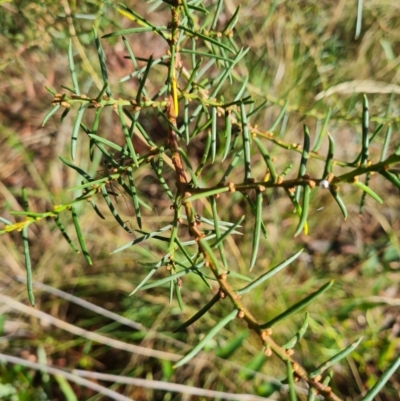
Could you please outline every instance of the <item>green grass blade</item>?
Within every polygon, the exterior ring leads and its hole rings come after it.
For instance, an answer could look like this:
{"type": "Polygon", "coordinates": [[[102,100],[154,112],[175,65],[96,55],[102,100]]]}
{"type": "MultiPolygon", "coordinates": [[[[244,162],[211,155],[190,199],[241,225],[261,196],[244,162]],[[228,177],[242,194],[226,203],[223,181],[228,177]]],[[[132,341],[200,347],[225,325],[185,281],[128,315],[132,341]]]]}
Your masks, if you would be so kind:
{"type": "Polygon", "coordinates": [[[287,369],[287,376],[289,391],[289,400],[292,401],[297,401],[297,398],[295,388],[295,384],[293,370],[292,364],[290,360],[288,360],[286,361],[287,369]]]}
{"type": "Polygon", "coordinates": [[[333,189],[330,189],[330,192],[337,203],[342,213],[345,220],[347,219],[348,215],[346,207],[344,203],[340,197],[337,191],[333,189]]]}
{"type": "Polygon", "coordinates": [[[99,108],[96,111],[92,126],[90,133],[87,134],[90,138],[89,146],[89,150],[90,160],[93,161],[94,155],[94,150],[95,140],[89,135],[95,135],[97,134],[100,121],[100,118],[102,110],[103,109],[99,108]]]}
{"type": "MultiPolygon", "coordinates": [[[[118,105],[118,111],[120,122],[127,146],[129,151],[129,155],[133,160],[136,167],[137,169],[139,166],[136,152],[133,145],[132,140],[127,127],[124,116],[123,107],[122,105],[118,105]]],[[[131,123],[134,124],[134,122],[131,123]]]]}
{"type": "Polygon", "coordinates": [[[355,39],[356,41],[359,37],[361,33],[362,25],[362,14],[363,4],[363,0],[357,0],[357,13],[356,26],[355,39]]]}
{"type": "MultiPolygon", "coordinates": [[[[181,91],[184,92],[185,92],[189,90],[190,89],[193,82],[197,75],[198,71],[202,64],[203,60],[201,57],[193,69],[190,76],[189,77],[183,90],[181,91]]],[[[193,53],[197,54],[199,53],[195,52],[193,53]]]]}
{"type": "Polygon", "coordinates": [[[195,357],[204,347],[209,341],[211,339],[225,326],[232,320],[237,316],[238,310],[234,309],[232,312],[215,325],[204,337],[197,345],[182,358],[174,365],[174,368],[177,368],[183,365],[195,357]]]}
{"type": "Polygon", "coordinates": [[[161,27],[145,27],[133,28],[123,29],[106,34],[102,36],[103,39],[118,36],[148,32],[152,31],[159,32],[163,32],[169,30],[167,29],[169,28],[160,26],[161,27]]]}
{"type": "MultiPolygon", "coordinates": [[[[365,201],[367,193],[365,192],[363,192],[360,201],[359,214],[361,215],[363,212],[365,204],[365,201]]],[[[369,187],[370,177],[371,179],[371,174],[369,173],[368,172],[365,176],[365,186],[368,187],[369,187]]]]}
{"type": "Polygon", "coordinates": [[[219,268],[219,263],[211,247],[208,243],[205,238],[201,238],[199,241],[200,246],[201,246],[214,266],[217,273],[219,274],[220,266],[219,268]]]}
{"type": "MultiPolygon", "coordinates": [[[[221,232],[218,218],[217,207],[217,203],[215,198],[211,196],[210,201],[213,218],[213,223],[217,240],[218,241],[221,237],[221,232]]],[[[218,247],[222,263],[224,267],[227,267],[227,262],[226,258],[222,244],[220,241],[218,247]]]]}
{"type": "Polygon", "coordinates": [[[132,233],[131,229],[128,227],[119,215],[109,196],[107,191],[104,185],[102,186],[101,187],[101,192],[106,203],[115,219],[123,229],[129,233],[132,233]]]}
{"type": "Polygon", "coordinates": [[[54,374],[54,378],[58,385],[58,387],[65,398],[66,401],[78,401],[78,399],[73,389],[73,388],[64,376],[56,374],[55,376],[54,374]]]}
{"type": "Polygon", "coordinates": [[[80,175],[88,181],[91,182],[95,181],[94,180],[89,174],[79,167],[71,163],[67,160],[61,156],[59,156],[60,159],[64,164],[78,172],[80,175]]]}
{"type": "Polygon", "coordinates": [[[216,97],[219,91],[226,80],[231,73],[232,70],[235,65],[246,55],[249,50],[249,48],[246,49],[241,49],[236,56],[232,62],[228,67],[224,69],[219,79],[219,81],[217,77],[218,82],[209,96],[211,98],[212,98],[216,97]]]}
{"type": "Polygon", "coordinates": [[[91,265],[93,264],[88,251],[86,245],[82,232],[77,216],[76,210],[74,205],[71,205],[71,210],[73,221],[77,235],[78,240],[83,254],[88,264],[91,265]]]}
{"type": "Polygon", "coordinates": [[[182,3],[184,13],[188,20],[189,25],[192,29],[194,28],[194,24],[187,2],[187,0],[181,0],[181,5],[182,3]]]}
{"type": "Polygon", "coordinates": [[[306,168],[307,162],[309,158],[310,138],[309,130],[307,126],[305,125],[303,126],[304,130],[304,136],[303,149],[299,171],[298,178],[299,178],[303,177],[306,173],[306,168]]]}
{"type": "Polygon", "coordinates": [[[304,249],[302,249],[296,253],[277,265],[245,287],[237,291],[236,292],[241,295],[247,293],[270,278],[276,274],[291,263],[300,256],[304,249]]]}
{"type": "Polygon", "coordinates": [[[225,110],[225,129],[224,134],[225,140],[224,151],[222,159],[222,161],[224,161],[229,153],[231,149],[232,126],[231,117],[231,113],[229,110],[225,110]]]}
{"type": "MultiPolygon", "coordinates": [[[[32,271],[32,267],[29,248],[28,231],[28,225],[25,225],[22,230],[22,238],[23,248],[25,263],[26,274],[27,288],[28,298],[31,305],[34,306],[35,304],[35,300],[33,290],[32,271]]],[[[22,202],[24,211],[29,212],[29,207],[25,188],[22,188],[22,202]]]]}
{"type": "Polygon", "coordinates": [[[198,182],[197,177],[194,171],[189,158],[185,151],[180,147],[179,150],[179,152],[181,155],[185,166],[184,167],[186,171],[190,174],[192,182],[192,184],[196,189],[199,185],[198,182]]]}
{"type": "Polygon", "coordinates": [[[186,268],[186,269],[180,271],[174,274],[170,274],[169,276],[163,278],[152,282],[142,286],[141,289],[144,290],[150,289],[152,288],[159,287],[165,284],[170,283],[179,278],[185,275],[194,272],[192,271],[197,269],[190,268],[186,268]]]}
{"type": "Polygon", "coordinates": [[[243,103],[241,103],[240,106],[241,121],[242,129],[243,143],[244,159],[245,177],[244,182],[248,181],[251,177],[251,164],[250,141],[250,137],[249,133],[248,124],[245,108],[243,103]]]}
{"type": "Polygon", "coordinates": [[[286,112],[287,107],[288,107],[289,102],[287,99],[281,110],[278,116],[272,125],[268,130],[268,132],[272,132],[276,129],[286,112]]]}
{"type": "MultiPolygon", "coordinates": [[[[204,57],[211,58],[218,60],[224,61],[226,63],[232,63],[233,61],[232,59],[212,53],[208,53],[195,50],[182,49],[181,48],[180,53],[184,53],[194,55],[196,55],[203,58],[200,59],[202,63],[204,57]]],[[[201,64],[201,62],[199,66],[199,62],[195,64],[196,73],[199,68],[201,64]]],[[[192,72],[191,77],[193,74],[192,72]]]]}
{"type": "Polygon", "coordinates": [[[184,98],[184,109],[183,124],[185,135],[186,144],[189,144],[190,140],[190,132],[189,113],[189,100],[186,98],[184,98]]]}
{"type": "Polygon", "coordinates": [[[216,10],[214,14],[213,19],[211,26],[211,29],[214,30],[216,29],[217,23],[219,19],[221,11],[222,11],[224,0],[218,0],[217,7],[216,5],[216,10]]]}
{"type": "Polygon", "coordinates": [[[144,88],[146,81],[150,71],[151,67],[153,63],[153,59],[152,54],[149,59],[145,70],[140,80],[139,86],[136,97],[136,101],[139,105],[141,104],[141,100],[142,94],[143,92],[146,96],[146,92],[144,88]]]}
{"type": "Polygon", "coordinates": [[[217,239],[211,246],[213,249],[219,246],[219,244],[223,242],[243,221],[245,217],[246,216],[243,216],[234,224],[217,239]]]}
{"type": "Polygon", "coordinates": [[[185,199],[185,202],[192,202],[192,201],[207,197],[219,194],[224,192],[228,192],[229,190],[229,188],[225,187],[219,187],[221,188],[216,188],[200,193],[199,193],[192,195],[185,199]]]}
{"type": "Polygon", "coordinates": [[[305,234],[308,234],[307,222],[308,212],[309,211],[310,195],[311,189],[307,184],[304,188],[303,195],[303,199],[300,218],[295,234],[295,237],[299,235],[303,230],[304,229],[305,234]]]}
{"type": "Polygon", "coordinates": [[[256,188],[256,193],[255,216],[255,220],[253,232],[252,251],[249,270],[251,271],[254,267],[257,260],[259,245],[261,235],[262,213],[262,204],[263,200],[262,191],[256,188]]]}
{"type": "Polygon", "coordinates": [[[200,38],[207,42],[208,42],[226,50],[234,54],[236,53],[236,51],[228,46],[213,38],[201,33],[197,31],[194,31],[185,27],[181,25],[180,24],[179,29],[183,30],[188,33],[192,36],[200,38]]]}
{"type": "Polygon", "coordinates": [[[319,367],[309,374],[309,377],[312,378],[322,374],[324,371],[328,369],[355,350],[360,343],[363,337],[362,337],[356,341],[346,348],[319,366],[319,367]]]}
{"type": "MultiPolygon", "coordinates": [[[[248,202],[252,212],[255,217],[256,215],[256,207],[254,203],[250,197],[248,193],[243,193],[243,195],[246,199],[248,202]]],[[[267,238],[267,233],[266,228],[263,222],[261,222],[261,229],[263,233],[265,238],[267,238]]]]}
{"type": "Polygon", "coordinates": [[[369,140],[370,144],[371,143],[382,129],[384,125],[384,123],[383,125],[382,123],[378,125],[375,129],[369,140]]]}
{"type": "Polygon", "coordinates": [[[366,185],[360,182],[361,181],[357,181],[352,184],[365,192],[369,195],[375,200],[379,203],[382,204],[383,202],[383,200],[370,188],[366,185]]]}
{"type": "Polygon", "coordinates": [[[323,138],[327,130],[327,127],[332,113],[332,109],[330,108],[324,120],[323,126],[322,127],[314,144],[312,150],[312,152],[318,152],[319,149],[322,143],[323,138]]]}
{"type": "Polygon", "coordinates": [[[368,161],[369,151],[369,139],[368,135],[369,125],[369,111],[368,100],[366,95],[364,95],[363,98],[362,124],[362,141],[361,162],[361,166],[366,166],[368,161]]]}
{"type": "Polygon", "coordinates": [[[260,352],[254,356],[250,362],[239,371],[239,376],[243,379],[248,381],[254,378],[255,374],[255,372],[259,372],[266,361],[267,359],[263,350],[260,352]]]}
{"type": "Polygon", "coordinates": [[[175,280],[177,281],[173,281],[173,284],[177,300],[178,304],[179,307],[182,312],[184,308],[183,298],[182,300],[181,291],[181,286],[179,280],[175,280]]]}
{"type": "MultiPolygon", "coordinates": [[[[54,106],[53,106],[51,110],[47,113],[43,119],[42,124],[41,122],[41,127],[44,127],[48,120],[57,112],[60,107],[60,105],[58,104],[54,106]]],[[[68,111],[71,109],[67,108],[64,112],[68,111]]]]}
{"type": "Polygon", "coordinates": [[[164,161],[162,156],[161,154],[158,160],[158,164],[155,163],[153,159],[150,161],[151,165],[159,180],[165,192],[168,196],[171,201],[174,202],[175,198],[163,176],[163,167],[164,161]]]}
{"type": "Polygon", "coordinates": [[[212,138],[209,132],[208,131],[207,136],[204,151],[203,151],[201,160],[195,174],[198,178],[203,168],[205,165],[210,151],[212,138]]]}
{"type": "Polygon", "coordinates": [[[212,107],[211,112],[211,121],[212,119],[211,128],[211,164],[213,164],[215,160],[217,148],[217,117],[218,119],[217,113],[217,109],[216,107],[212,107]]]}
{"type": "Polygon", "coordinates": [[[225,27],[222,31],[225,33],[228,33],[233,30],[238,20],[238,16],[240,11],[241,6],[239,5],[236,9],[230,20],[228,22],[225,27]]]}
{"type": "Polygon", "coordinates": [[[79,251],[74,244],[65,229],[65,228],[61,222],[59,216],[56,216],[55,219],[56,224],[59,229],[61,233],[73,250],[74,252],[79,253],[79,251]]]}
{"type": "Polygon", "coordinates": [[[87,106],[87,104],[83,104],[79,107],[73,127],[71,138],[71,157],[73,161],[75,160],[77,143],[79,131],[81,124],[82,118],[85,110],[87,106]]]}
{"type": "Polygon", "coordinates": [[[379,172],[379,173],[394,185],[400,190],[400,181],[397,177],[397,176],[393,174],[388,171],[383,170],[379,172]]]}
{"type": "Polygon", "coordinates": [[[106,87],[105,91],[107,95],[107,96],[111,97],[111,93],[108,76],[106,64],[106,57],[102,46],[97,34],[96,28],[93,25],[93,32],[99,60],[101,71],[102,77],[104,84],[106,87]]]}
{"type": "Polygon", "coordinates": [[[381,155],[380,161],[382,161],[386,159],[387,157],[387,151],[388,151],[391,140],[393,130],[393,126],[391,125],[389,125],[386,133],[381,155]]]}
{"type": "MultiPolygon", "coordinates": [[[[113,254],[121,251],[129,247],[137,244],[147,240],[148,239],[155,237],[159,234],[172,228],[172,225],[168,225],[156,231],[151,233],[147,233],[144,235],[116,249],[109,254],[113,254]]],[[[168,242],[168,238],[164,238],[167,240],[168,242]]]]}
{"type": "Polygon", "coordinates": [[[127,49],[128,53],[129,56],[128,56],[131,60],[135,69],[135,71],[139,72],[139,69],[136,58],[130,46],[125,37],[122,37],[122,39],[126,49],[127,49]]]}
{"type": "Polygon", "coordinates": [[[249,117],[255,114],[259,111],[265,107],[268,102],[268,99],[264,100],[263,102],[250,112],[248,113],[248,117],[249,117]]]}
{"type": "Polygon", "coordinates": [[[105,145],[110,147],[118,152],[122,152],[123,148],[117,144],[113,142],[94,134],[89,134],[88,136],[92,139],[93,139],[96,144],[99,143],[101,143],[105,145]]]}
{"type": "Polygon", "coordinates": [[[5,225],[12,225],[13,223],[6,219],[0,216],[0,222],[4,224],[5,225]]]}
{"type": "Polygon", "coordinates": [[[136,287],[129,295],[130,296],[134,295],[137,291],[143,287],[147,282],[154,274],[157,270],[157,268],[153,268],[148,274],[136,287]]]}
{"type": "Polygon", "coordinates": [[[275,167],[269,154],[267,150],[264,146],[261,141],[258,137],[256,137],[253,139],[257,146],[268,168],[271,177],[271,181],[276,184],[278,177],[278,176],[276,172],[275,167]]]}
{"type": "Polygon", "coordinates": [[[215,353],[217,357],[225,359],[227,359],[232,356],[232,354],[242,346],[243,341],[247,338],[249,334],[249,330],[244,330],[246,331],[243,331],[237,335],[224,346],[217,349],[215,353]]]}
{"type": "Polygon", "coordinates": [[[288,173],[289,175],[289,173],[292,169],[293,168],[293,164],[291,162],[284,170],[280,175],[283,179],[288,173]]]}
{"type": "Polygon", "coordinates": [[[141,214],[139,206],[139,200],[137,194],[136,188],[134,184],[133,175],[132,177],[133,171],[131,167],[130,166],[127,170],[128,174],[128,179],[130,192],[129,193],[133,201],[136,217],[137,223],[140,229],[141,227],[142,229],[142,223],[141,214]]]}
{"type": "Polygon", "coordinates": [[[308,327],[309,314],[310,313],[306,312],[304,321],[302,325],[298,331],[286,344],[282,345],[282,348],[287,349],[292,349],[304,335],[308,327]]]}
{"type": "Polygon", "coordinates": [[[400,356],[397,356],[397,357],[390,365],[387,369],[382,375],[381,377],[375,384],[360,401],[373,401],[379,392],[384,386],[389,379],[390,379],[400,366],[400,356]]]}
{"type": "Polygon", "coordinates": [[[259,329],[266,329],[271,327],[275,324],[297,312],[305,307],[309,304],[320,295],[325,292],[333,285],[334,281],[332,280],[324,285],[319,289],[308,296],[302,300],[286,310],[286,311],[264,324],[260,325],[259,329]]]}
{"type": "Polygon", "coordinates": [[[72,80],[74,93],[78,96],[80,96],[80,92],[76,73],[75,66],[73,58],[72,41],[72,39],[70,39],[68,49],[68,60],[71,77],[72,80]]]}
{"type": "Polygon", "coordinates": [[[101,213],[96,204],[93,200],[93,199],[88,198],[89,200],[89,202],[93,208],[95,212],[101,219],[105,220],[105,218],[103,214],[101,213]]]}
{"type": "Polygon", "coordinates": [[[329,143],[328,154],[327,154],[325,166],[323,176],[322,174],[322,179],[326,179],[328,175],[328,174],[332,172],[333,163],[334,149],[335,149],[334,146],[335,146],[334,141],[331,135],[329,133],[328,135],[329,143]]]}

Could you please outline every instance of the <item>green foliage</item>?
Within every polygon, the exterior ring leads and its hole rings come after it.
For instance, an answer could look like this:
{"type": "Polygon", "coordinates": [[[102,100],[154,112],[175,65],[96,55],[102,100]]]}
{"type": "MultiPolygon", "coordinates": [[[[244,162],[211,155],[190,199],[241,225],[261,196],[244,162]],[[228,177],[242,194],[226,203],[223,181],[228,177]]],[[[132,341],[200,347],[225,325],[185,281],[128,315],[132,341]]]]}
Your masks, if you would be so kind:
{"type": "MultiPolygon", "coordinates": [[[[42,219],[51,219],[74,251],[78,250],[61,222],[61,216],[71,217],[82,254],[89,266],[93,264],[88,245],[87,230],[80,217],[93,207],[98,217],[107,219],[98,205],[104,202],[116,224],[133,238],[124,244],[115,244],[112,254],[122,252],[140,258],[144,279],[135,279],[136,287],[130,296],[140,297],[139,291],[166,291],[182,311],[190,298],[185,292],[184,280],[193,280],[207,295],[190,319],[174,328],[178,333],[185,330],[204,316],[217,304],[224,302],[223,313],[211,328],[203,330],[203,338],[174,364],[177,369],[191,360],[228,326],[244,321],[258,341],[259,354],[249,364],[251,371],[239,372],[245,380],[250,380],[273,353],[281,362],[287,378],[289,400],[297,400],[301,392],[295,383],[298,379],[306,386],[309,400],[318,396],[328,400],[341,400],[331,367],[350,354],[360,344],[361,339],[337,351],[334,346],[328,359],[322,354],[319,361],[309,361],[304,368],[293,356],[294,347],[303,341],[313,346],[311,339],[304,339],[309,323],[309,314],[289,342],[282,341],[271,328],[314,302],[333,286],[333,279],[323,285],[312,282],[314,291],[305,286],[306,295],[294,299],[273,317],[251,312],[248,303],[259,288],[268,286],[268,280],[299,258],[304,250],[291,250],[291,255],[266,272],[260,254],[266,250],[268,231],[265,219],[272,193],[279,193],[278,203],[293,205],[298,220],[296,229],[289,228],[293,237],[310,233],[310,207],[317,195],[326,191],[338,205],[345,219],[350,215],[340,195],[353,186],[361,194],[360,209],[364,206],[366,194],[379,203],[385,200],[370,187],[370,178],[373,174],[400,189],[398,174],[393,166],[400,163],[400,155],[391,142],[391,125],[387,126],[379,162],[372,158],[371,145],[385,123],[369,134],[371,120],[367,95],[362,96],[362,112],[359,117],[360,145],[351,162],[335,157],[334,133],[327,133],[330,120],[344,118],[339,109],[329,108],[323,118],[316,117],[323,124],[312,146],[310,128],[303,124],[302,145],[285,139],[285,120],[289,101],[279,101],[280,112],[268,130],[257,123],[270,98],[257,99],[251,92],[248,78],[241,68],[252,54],[237,41],[234,29],[240,15],[240,6],[222,23],[223,1],[207,6],[201,1],[176,0],[155,3],[170,10],[167,26],[156,24],[125,4],[114,6],[118,13],[133,23],[134,28],[118,29],[99,37],[99,29],[92,29],[92,50],[98,56],[98,67],[90,66],[100,71],[101,82],[86,93],[77,73],[74,41],[69,42],[67,55],[72,85],[46,89],[53,96],[52,107],[43,120],[43,126],[63,109],[61,121],[69,114],[73,119],[70,143],[70,160],[59,156],[64,165],[78,174],[80,183],[69,189],[79,193],[71,201],[56,205],[44,212],[31,211],[23,194],[23,210],[10,213],[24,218],[11,222],[2,218],[4,226],[0,234],[22,232],[29,300],[34,306],[31,262],[28,243],[28,228],[42,219]],[[122,94],[112,84],[107,68],[106,42],[118,40],[125,47],[132,72],[121,78],[122,94]],[[146,56],[135,54],[132,38],[150,34],[163,43],[163,53],[146,56]],[[243,234],[251,237],[251,249],[239,248],[247,270],[243,271],[231,251],[233,240],[243,234]],[[124,219],[117,200],[121,193],[132,206],[137,221],[133,226],[124,219]],[[102,124],[110,110],[121,135],[108,135],[102,124]],[[157,200],[168,204],[168,212],[155,225],[157,200]],[[292,156],[290,167],[283,168],[278,159],[287,150],[292,156]],[[100,176],[96,175],[101,159],[105,167],[100,176]],[[326,143],[328,151],[325,157],[318,150],[326,143]],[[240,217],[228,211],[240,207],[240,217]],[[156,133],[149,123],[155,121],[159,127],[156,133]],[[260,160],[266,167],[259,168],[260,160]],[[61,87],[67,91],[59,93],[61,87]]],[[[241,331],[216,353],[222,358],[228,358],[239,348],[247,336],[247,331],[241,331]]],[[[363,398],[368,401],[383,387],[398,365],[398,358],[363,398]]],[[[68,399],[74,399],[73,391],[65,380],[57,378],[68,399]]],[[[173,374],[170,365],[163,364],[164,375],[169,378],[173,374]]],[[[360,34],[361,12],[359,8],[356,36],[360,34]]],[[[275,224],[279,224],[285,217],[283,211],[275,224]]]]}

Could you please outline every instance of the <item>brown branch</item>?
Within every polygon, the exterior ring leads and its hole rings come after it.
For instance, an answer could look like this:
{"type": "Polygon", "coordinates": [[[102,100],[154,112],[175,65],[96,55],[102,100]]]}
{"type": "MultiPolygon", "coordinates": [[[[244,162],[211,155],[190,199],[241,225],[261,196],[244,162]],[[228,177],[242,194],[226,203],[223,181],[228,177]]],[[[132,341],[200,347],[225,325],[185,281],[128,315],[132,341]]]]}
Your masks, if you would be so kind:
{"type": "MultiPolygon", "coordinates": [[[[172,154],[172,160],[176,174],[176,182],[178,193],[178,198],[183,203],[180,205],[175,205],[175,207],[184,206],[189,224],[189,233],[198,241],[199,249],[203,256],[206,264],[210,269],[217,280],[220,288],[220,298],[224,298],[228,297],[233,304],[235,308],[239,310],[238,317],[246,321],[250,329],[256,332],[259,336],[266,349],[266,355],[272,351],[283,361],[289,361],[292,365],[295,376],[305,381],[319,393],[324,395],[329,401],[341,401],[332,391],[331,388],[314,379],[309,378],[305,369],[301,366],[290,356],[288,351],[279,346],[270,336],[272,333],[272,329],[261,330],[258,322],[242,302],[241,297],[231,286],[227,280],[228,274],[224,272],[215,264],[202,244],[201,240],[204,235],[199,229],[195,217],[196,215],[195,210],[191,202],[186,200],[191,196],[188,185],[188,181],[183,161],[179,151],[178,139],[174,128],[177,128],[176,119],[178,110],[175,110],[177,92],[173,89],[176,82],[177,71],[179,67],[177,62],[178,56],[177,59],[170,63],[169,79],[174,82],[170,82],[171,91],[166,108],[166,112],[170,125],[168,130],[167,145],[172,154]]],[[[179,11],[178,6],[171,6],[171,31],[170,50],[171,54],[175,54],[179,20],[179,11]]],[[[301,181],[302,185],[314,185],[320,180],[315,180],[310,184],[311,180],[307,180],[301,181]]],[[[281,186],[285,186],[292,185],[299,182],[292,180],[281,186]]],[[[248,186],[253,187],[257,186],[257,183],[249,183],[248,186]]],[[[242,185],[238,185],[236,189],[247,189],[242,185]]],[[[198,192],[200,189],[193,189],[193,192],[198,192]]],[[[265,185],[268,183],[259,183],[258,185],[265,185]]]]}

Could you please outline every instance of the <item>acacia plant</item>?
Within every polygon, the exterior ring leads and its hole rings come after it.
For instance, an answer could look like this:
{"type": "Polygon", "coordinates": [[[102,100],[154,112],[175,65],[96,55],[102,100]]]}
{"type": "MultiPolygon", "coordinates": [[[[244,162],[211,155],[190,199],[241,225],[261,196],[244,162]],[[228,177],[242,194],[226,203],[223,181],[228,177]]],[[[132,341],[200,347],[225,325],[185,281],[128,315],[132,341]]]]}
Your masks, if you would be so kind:
{"type": "MultiPolygon", "coordinates": [[[[335,159],[334,140],[326,128],[329,118],[311,147],[309,129],[305,125],[303,144],[288,143],[274,133],[285,113],[285,105],[271,128],[258,127],[253,121],[265,108],[267,101],[256,104],[247,89],[247,81],[238,68],[249,49],[239,48],[234,38],[234,29],[239,17],[239,7],[228,21],[221,22],[222,0],[207,8],[202,0],[163,0],[170,11],[170,20],[166,26],[155,25],[125,5],[118,5],[118,12],[134,23],[134,27],[106,34],[102,38],[122,41],[134,72],[121,81],[135,82],[135,92],[124,98],[115,93],[109,82],[105,55],[98,33],[93,29],[103,83],[101,90],[90,96],[82,93],[75,70],[72,43],[69,47],[68,57],[73,87],[62,86],[66,92],[47,88],[53,97],[51,110],[44,118],[43,125],[61,109],[61,121],[70,113],[74,115],[69,157],[60,157],[62,162],[82,176],[82,184],[71,189],[82,193],[69,203],[56,205],[50,210],[38,213],[30,211],[25,197],[25,211],[12,213],[20,220],[12,222],[2,218],[4,227],[1,233],[22,231],[26,264],[29,301],[34,304],[27,232],[30,225],[46,218],[54,221],[72,248],[77,250],[61,221],[61,215],[69,215],[75,227],[80,248],[87,263],[92,264],[78,217],[92,207],[100,218],[105,218],[96,204],[104,200],[117,224],[135,238],[113,252],[123,251],[140,243],[158,242],[165,252],[156,262],[143,264],[147,276],[138,283],[134,292],[169,284],[171,297],[175,295],[182,308],[183,275],[195,275],[214,293],[190,319],[176,330],[182,330],[194,323],[221,300],[229,301],[232,309],[174,366],[178,367],[190,361],[230,320],[237,319],[245,322],[259,337],[259,345],[268,357],[274,353],[286,366],[290,400],[296,400],[294,381],[302,381],[308,389],[308,400],[318,397],[335,401],[342,398],[332,390],[330,367],[355,349],[361,339],[326,361],[319,361],[314,370],[308,371],[297,362],[293,349],[307,329],[307,318],[292,340],[283,345],[274,335],[273,326],[308,305],[330,288],[333,282],[329,280],[322,287],[266,322],[264,316],[254,316],[246,305],[255,287],[268,285],[268,280],[298,258],[302,250],[295,250],[291,256],[266,272],[258,265],[259,245],[267,233],[263,218],[268,191],[277,190],[290,199],[298,218],[295,236],[308,231],[307,219],[312,191],[328,191],[338,205],[337,212],[347,217],[346,206],[339,195],[342,187],[352,185],[381,204],[382,198],[369,187],[369,180],[373,173],[400,189],[400,180],[392,166],[400,161],[400,148],[390,154],[391,129],[387,131],[380,160],[370,160],[369,145],[383,126],[377,127],[373,133],[369,132],[368,99],[364,96],[361,120],[362,130],[360,149],[352,163],[335,159]],[[144,172],[158,181],[157,198],[167,199],[170,204],[170,223],[155,230],[146,230],[146,217],[152,217],[154,200],[146,192],[146,187],[137,186],[136,177],[144,172]],[[227,248],[227,237],[242,233],[241,224],[245,219],[254,222],[252,232],[243,234],[252,236],[250,253],[243,249],[250,273],[246,276],[240,274],[227,248]],[[157,58],[135,55],[128,38],[148,32],[165,42],[167,50],[157,58]],[[85,139],[88,143],[88,156],[93,163],[98,163],[100,154],[106,166],[106,173],[100,177],[90,174],[76,163],[78,147],[85,139]],[[102,112],[110,107],[118,118],[124,141],[120,143],[101,129],[102,112]],[[133,205],[136,222],[131,228],[121,216],[113,196],[115,185],[133,205]],[[298,167],[291,165],[280,172],[268,151],[272,148],[276,153],[288,150],[302,155],[298,167]],[[241,204],[243,216],[235,221],[222,221],[219,216],[226,205],[241,204]],[[265,161],[264,174],[254,173],[253,165],[256,158],[265,161]],[[309,175],[307,169],[309,162],[318,164],[322,173],[317,176],[309,175]],[[160,127],[156,137],[145,122],[156,119],[160,127]],[[327,155],[317,152],[324,141],[329,143],[327,155]],[[154,273],[164,268],[163,279],[152,279],[154,273]]],[[[378,382],[362,399],[371,401],[400,363],[398,357],[378,382]]]]}

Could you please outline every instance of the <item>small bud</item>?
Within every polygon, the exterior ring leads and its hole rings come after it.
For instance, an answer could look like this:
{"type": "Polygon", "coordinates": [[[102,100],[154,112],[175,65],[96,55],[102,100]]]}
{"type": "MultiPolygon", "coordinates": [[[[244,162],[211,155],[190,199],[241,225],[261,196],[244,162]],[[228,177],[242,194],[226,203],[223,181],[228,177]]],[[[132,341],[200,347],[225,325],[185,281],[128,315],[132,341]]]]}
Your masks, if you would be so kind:
{"type": "Polygon", "coordinates": [[[223,281],[225,281],[227,278],[227,274],[225,273],[221,273],[223,274],[220,274],[218,278],[223,281]]]}
{"type": "Polygon", "coordinates": [[[238,313],[237,317],[241,319],[243,319],[245,316],[245,314],[241,309],[238,313]]]}
{"type": "Polygon", "coordinates": [[[225,299],[226,295],[224,291],[222,290],[220,290],[219,295],[221,299],[225,299]]]}
{"type": "Polygon", "coordinates": [[[262,331],[261,331],[260,335],[262,340],[264,340],[272,334],[272,330],[270,329],[266,329],[262,331]]]}
{"type": "Polygon", "coordinates": [[[287,349],[286,352],[287,355],[290,356],[294,354],[294,350],[292,349],[287,349]]]}
{"type": "Polygon", "coordinates": [[[267,347],[266,349],[265,347],[264,354],[266,357],[270,357],[272,355],[272,351],[270,347],[267,347]]]}

